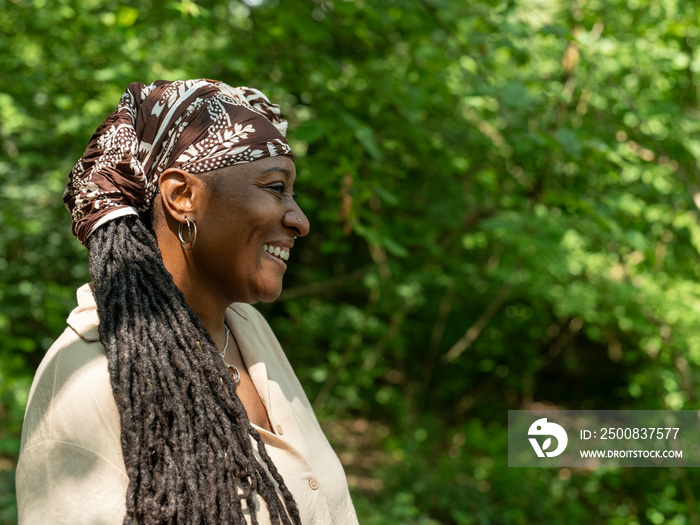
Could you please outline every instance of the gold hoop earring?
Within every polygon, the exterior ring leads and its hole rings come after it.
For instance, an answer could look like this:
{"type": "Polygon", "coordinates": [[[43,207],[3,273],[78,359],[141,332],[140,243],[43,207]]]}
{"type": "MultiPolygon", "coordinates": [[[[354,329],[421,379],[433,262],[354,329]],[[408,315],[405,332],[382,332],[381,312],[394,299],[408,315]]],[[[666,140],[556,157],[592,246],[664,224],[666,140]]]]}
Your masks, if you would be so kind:
{"type": "Polygon", "coordinates": [[[180,223],[178,226],[178,235],[182,248],[187,251],[191,250],[195,245],[197,237],[197,227],[195,222],[190,220],[186,217],[184,217],[185,223],[180,223]],[[183,234],[185,225],[186,224],[188,234],[186,240],[183,234]]]}

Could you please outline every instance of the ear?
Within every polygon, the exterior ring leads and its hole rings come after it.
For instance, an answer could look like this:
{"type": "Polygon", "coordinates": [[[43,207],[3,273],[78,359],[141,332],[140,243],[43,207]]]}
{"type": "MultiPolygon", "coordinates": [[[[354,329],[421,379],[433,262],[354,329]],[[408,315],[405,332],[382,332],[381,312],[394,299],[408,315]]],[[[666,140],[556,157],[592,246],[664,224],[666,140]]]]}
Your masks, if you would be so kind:
{"type": "Polygon", "coordinates": [[[201,180],[184,170],[177,168],[168,168],[160,176],[158,182],[160,193],[160,197],[166,217],[170,216],[178,222],[184,222],[184,217],[195,219],[196,214],[204,195],[204,188],[201,180]]]}

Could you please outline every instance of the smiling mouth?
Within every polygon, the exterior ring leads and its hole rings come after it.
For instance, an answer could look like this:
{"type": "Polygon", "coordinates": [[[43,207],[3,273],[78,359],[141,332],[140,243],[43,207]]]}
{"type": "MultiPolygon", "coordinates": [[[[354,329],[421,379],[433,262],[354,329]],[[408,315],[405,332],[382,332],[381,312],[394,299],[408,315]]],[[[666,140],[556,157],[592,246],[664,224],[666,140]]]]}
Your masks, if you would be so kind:
{"type": "Polygon", "coordinates": [[[274,246],[266,244],[262,247],[271,255],[281,260],[286,262],[289,258],[289,250],[285,249],[278,246],[274,246]]]}

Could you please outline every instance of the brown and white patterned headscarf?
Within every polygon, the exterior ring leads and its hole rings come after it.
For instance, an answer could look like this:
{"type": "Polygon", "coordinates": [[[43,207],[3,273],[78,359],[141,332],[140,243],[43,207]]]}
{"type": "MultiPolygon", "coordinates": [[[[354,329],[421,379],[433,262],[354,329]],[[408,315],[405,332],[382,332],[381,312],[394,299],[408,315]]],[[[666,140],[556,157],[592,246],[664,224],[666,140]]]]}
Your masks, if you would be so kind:
{"type": "Polygon", "coordinates": [[[195,175],[232,165],[251,162],[265,157],[282,156],[295,158],[285,138],[287,123],[280,117],[279,106],[272,104],[264,94],[254,88],[232,87],[222,82],[204,79],[180,81],[157,81],[149,85],[138,82],[129,85],[115,110],[96,131],[92,137],[83,156],[72,169],[63,199],[72,216],[74,236],[84,244],[93,231],[110,220],[148,210],[158,190],[158,178],[167,168],[178,167],[195,175]]]}

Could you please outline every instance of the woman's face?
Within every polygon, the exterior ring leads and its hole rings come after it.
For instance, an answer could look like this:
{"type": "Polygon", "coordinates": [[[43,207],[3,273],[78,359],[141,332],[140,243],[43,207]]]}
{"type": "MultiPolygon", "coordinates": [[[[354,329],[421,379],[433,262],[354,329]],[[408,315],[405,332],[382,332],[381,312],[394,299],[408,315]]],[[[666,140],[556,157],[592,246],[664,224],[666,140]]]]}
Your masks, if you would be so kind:
{"type": "Polygon", "coordinates": [[[286,260],[294,243],[293,236],[303,237],[309,232],[309,222],[294,199],[292,190],[296,175],[294,162],[286,157],[268,157],[251,163],[233,166],[203,176],[205,187],[204,197],[198,206],[196,216],[198,235],[195,248],[190,252],[194,277],[198,286],[228,302],[267,302],[275,300],[282,291],[282,279],[287,267],[286,260]]]}

